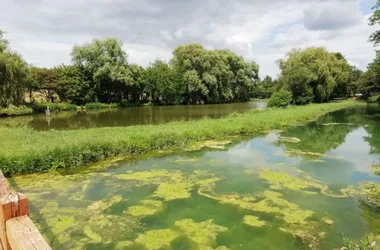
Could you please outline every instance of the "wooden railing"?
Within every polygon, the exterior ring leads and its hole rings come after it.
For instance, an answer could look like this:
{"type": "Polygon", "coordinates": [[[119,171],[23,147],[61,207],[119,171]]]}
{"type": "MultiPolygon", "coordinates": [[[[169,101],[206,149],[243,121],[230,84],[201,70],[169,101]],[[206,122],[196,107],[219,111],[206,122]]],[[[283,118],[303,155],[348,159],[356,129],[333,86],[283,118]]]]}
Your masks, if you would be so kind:
{"type": "Polygon", "coordinates": [[[20,193],[15,192],[11,190],[2,172],[0,170],[0,244],[0,249],[9,250],[51,250],[51,248],[28,216],[29,215],[28,200],[26,196],[20,193]]]}

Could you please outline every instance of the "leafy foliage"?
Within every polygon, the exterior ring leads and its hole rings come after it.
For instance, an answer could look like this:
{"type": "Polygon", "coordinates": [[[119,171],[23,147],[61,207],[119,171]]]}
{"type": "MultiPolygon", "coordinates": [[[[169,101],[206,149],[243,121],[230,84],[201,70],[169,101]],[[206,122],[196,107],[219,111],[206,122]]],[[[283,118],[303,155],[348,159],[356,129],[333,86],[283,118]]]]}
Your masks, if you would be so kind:
{"type": "Polygon", "coordinates": [[[351,67],[340,53],[329,53],[325,48],[312,47],[301,50],[302,49],[294,49],[288,53],[286,58],[279,61],[279,65],[282,72],[279,81],[288,89],[292,92],[295,104],[302,105],[313,101],[318,103],[331,101],[333,95],[334,89],[338,86],[347,82],[349,78],[351,67]]]}
{"type": "Polygon", "coordinates": [[[27,63],[22,59],[20,55],[11,51],[8,47],[8,41],[3,38],[3,34],[0,29],[0,107],[7,107],[12,104],[13,105],[19,105],[23,103],[24,99],[24,93],[28,71],[27,63]]]}
{"type": "Polygon", "coordinates": [[[284,108],[288,106],[292,99],[292,95],[289,91],[283,90],[281,90],[277,92],[274,92],[268,102],[268,107],[280,107],[284,108]]]}
{"type": "MultiPolygon", "coordinates": [[[[369,25],[372,26],[380,24],[380,1],[378,0],[376,4],[373,8],[375,10],[373,14],[369,19],[369,25]]],[[[378,45],[380,42],[380,30],[378,30],[371,34],[369,41],[374,42],[375,45],[378,45]]]]}

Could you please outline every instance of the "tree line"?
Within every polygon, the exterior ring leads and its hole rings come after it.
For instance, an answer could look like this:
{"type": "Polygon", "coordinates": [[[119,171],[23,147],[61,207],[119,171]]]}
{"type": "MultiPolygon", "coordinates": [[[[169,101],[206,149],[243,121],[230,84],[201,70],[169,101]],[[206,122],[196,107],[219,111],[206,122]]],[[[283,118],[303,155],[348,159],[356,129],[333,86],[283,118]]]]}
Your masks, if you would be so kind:
{"type": "MultiPolygon", "coordinates": [[[[139,104],[149,102],[156,104],[188,104],[221,103],[245,101],[252,97],[261,98],[270,98],[274,92],[282,90],[291,93],[291,102],[299,106],[312,102],[328,102],[334,98],[351,96],[359,92],[366,98],[380,93],[380,51],[376,51],[376,57],[364,72],[351,65],[341,53],[332,53],[321,47],[313,47],[302,49],[292,49],[283,59],[277,60],[281,72],[276,80],[268,76],[261,80],[259,76],[259,66],[254,62],[247,62],[241,57],[229,50],[209,50],[198,44],[190,44],[177,47],[173,52],[173,58],[167,62],[158,58],[146,68],[128,62],[128,54],[122,49],[123,43],[115,38],[95,39],[90,43],[74,46],[71,55],[72,65],[61,65],[51,68],[41,68],[28,65],[19,54],[11,50],[4,34],[0,30],[0,108],[12,105],[22,105],[26,95],[33,102],[35,93],[42,93],[49,102],[66,102],[78,105],[95,102],[110,103],[139,104]]],[[[380,1],[378,1],[373,15],[369,21],[370,25],[380,24],[380,1]]],[[[380,43],[379,31],[373,34],[369,39],[376,44],[380,43]]],[[[279,100],[284,101],[289,94],[285,93],[279,100]]]]}

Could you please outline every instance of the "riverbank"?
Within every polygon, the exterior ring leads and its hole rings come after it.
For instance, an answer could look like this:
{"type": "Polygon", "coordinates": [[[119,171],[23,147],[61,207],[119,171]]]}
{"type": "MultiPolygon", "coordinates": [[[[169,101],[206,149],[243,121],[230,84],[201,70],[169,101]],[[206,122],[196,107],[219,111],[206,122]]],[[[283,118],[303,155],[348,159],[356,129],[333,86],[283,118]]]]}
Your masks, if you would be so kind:
{"type": "Polygon", "coordinates": [[[186,147],[193,142],[235,135],[251,135],[261,133],[270,130],[283,128],[292,124],[303,123],[316,119],[329,112],[337,110],[367,104],[360,102],[348,101],[323,104],[312,104],[307,106],[291,107],[284,109],[253,110],[242,114],[234,114],[218,119],[205,119],[193,121],[174,122],[166,124],[107,128],[98,128],[81,130],[40,132],[27,128],[0,128],[0,165],[4,174],[9,176],[18,174],[38,172],[51,169],[80,166],[108,158],[118,156],[147,153],[152,151],[186,147]]]}

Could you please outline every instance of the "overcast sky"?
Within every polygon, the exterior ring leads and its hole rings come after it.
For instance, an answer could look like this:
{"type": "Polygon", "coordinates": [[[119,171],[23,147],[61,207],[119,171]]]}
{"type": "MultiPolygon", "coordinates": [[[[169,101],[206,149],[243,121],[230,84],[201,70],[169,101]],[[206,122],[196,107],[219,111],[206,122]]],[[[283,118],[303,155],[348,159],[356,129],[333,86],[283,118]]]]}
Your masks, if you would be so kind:
{"type": "Polygon", "coordinates": [[[338,51],[344,54],[350,63],[364,69],[375,56],[374,46],[368,42],[368,37],[375,28],[368,26],[368,18],[372,11],[371,7],[375,4],[376,0],[1,0],[0,17],[0,29],[6,32],[6,38],[10,41],[12,49],[18,51],[31,64],[42,67],[49,67],[63,63],[70,64],[70,53],[73,45],[88,42],[94,38],[115,37],[122,40],[130,62],[146,66],[155,58],[170,59],[174,48],[180,44],[199,43],[210,49],[228,48],[248,60],[255,60],[260,66],[260,76],[270,75],[276,77],[279,71],[275,61],[285,56],[291,48],[311,46],[324,46],[331,51],[338,51]]]}

